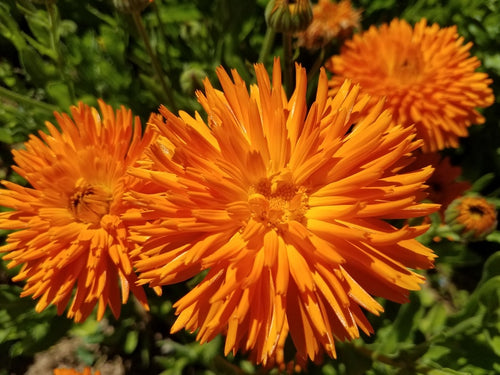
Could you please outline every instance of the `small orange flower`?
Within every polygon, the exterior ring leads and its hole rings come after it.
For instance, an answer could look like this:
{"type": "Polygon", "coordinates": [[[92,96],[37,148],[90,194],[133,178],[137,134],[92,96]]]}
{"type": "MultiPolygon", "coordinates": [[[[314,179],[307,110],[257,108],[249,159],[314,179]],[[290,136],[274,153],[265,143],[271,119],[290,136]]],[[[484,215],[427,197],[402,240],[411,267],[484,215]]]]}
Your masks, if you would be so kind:
{"type": "Polygon", "coordinates": [[[451,203],[445,213],[446,222],[455,232],[460,234],[465,239],[469,239],[478,240],[483,239],[495,229],[497,225],[497,213],[495,205],[484,198],[479,196],[464,196],[451,203]]]}
{"type": "MultiPolygon", "coordinates": [[[[90,367],[85,367],[82,372],[79,371],[74,369],[68,368],[62,368],[54,369],[53,374],[54,375],[92,375],[92,372],[90,367]]],[[[94,375],[101,375],[100,371],[95,371],[94,375]]]]}
{"type": "Polygon", "coordinates": [[[67,314],[78,322],[85,320],[99,302],[97,317],[101,319],[108,304],[115,316],[119,316],[121,304],[127,301],[130,289],[143,305],[147,306],[146,297],[142,287],[137,286],[129,251],[133,246],[128,239],[128,229],[119,217],[128,207],[122,200],[122,195],[140,181],[126,174],[126,169],[134,164],[153,137],[153,132],[147,131],[141,139],[141,125],[138,118],[132,119],[132,112],[122,107],[114,113],[111,107],[100,101],[101,116],[97,110],[81,103],[71,109],[73,119],[67,114],[55,114],[61,132],[52,123],[47,123],[48,134],[40,132],[40,138],[33,136],[25,144],[25,149],[12,151],[16,165],[12,168],[32,186],[24,187],[8,181],[2,181],[7,189],[0,190],[0,205],[13,210],[0,214],[0,229],[18,230],[8,235],[6,246],[0,247],[0,252],[8,253],[2,259],[10,260],[9,267],[23,266],[13,281],[27,280],[21,296],[31,296],[39,299],[35,309],[40,312],[50,304],[55,304],[61,315],[76,289],[67,314]]]}
{"type": "Polygon", "coordinates": [[[337,38],[344,39],[351,36],[354,29],[359,28],[360,24],[361,11],[354,9],[351,4],[351,0],[342,0],[338,2],[330,0],[320,0],[317,4],[313,5],[313,18],[311,23],[305,31],[297,34],[299,46],[303,46],[308,49],[318,49],[325,46],[333,40],[337,38]]]}
{"type": "Polygon", "coordinates": [[[463,38],[458,35],[456,27],[440,28],[436,23],[429,27],[425,19],[420,21],[412,28],[406,21],[394,19],[390,24],[385,24],[377,28],[373,26],[367,31],[346,42],[343,47],[340,55],[334,56],[325,65],[335,74],[330,81],[330,95],[336,94],[346,77],[360,84],[365,92],[373,96],[372,102],[376,103],[379,97],[387,97],[387,106],[393,113],[395,123],[407,126],[415,124],[418,136],[424,140],[423,151],[435,151],[450,147],[456,148],[459,144],[459,137],[467,137],[470,124],[482,124],[485,118],[475,109],[489,107],[494,101],[494,96],[490,85],[492,81],[486,74],[474,71],[480,66],[480,61],[469,53],[472,43],[463,44],[463,38]]]}
{"type": "Polygon", "coordinates": [[[299,363],[319,359],[322,352],[335,357],[335,341],[359,337],[360,330],[368,334],[373,330],[361,309],[378,314],[384,309],[372,296],[380,296],[399,302],[407,301],[408,290],[417,290],[425,277],[408,269],[433,267],[434,254],[414,238],[427,230],[427,225],[394,227],[386,219],[408,218],[426,215],[437,209],[437,205],[418,203],[432,169],[426,168],[408,173],[397,173],[412,152],[422,144],[414,140],[413,128],[391,127],[391,115],[379,104],[366,112],[366,99],[359,96],[359,87],[346,82],[335,97],[327,98],[327,73],[321,71],[316,98],[309,111],[306,104],[306,69],[296,68],[296,88],[290,99],[285,96],[279,63],[276,59],[271,81],[263,64],[255,65],[257,84],[248,88],[240,76],[232,70],[232,79],[221,67],[217,72],[223,91],[217,91],[206,79],[205,94],[198,93],[198,99],[208,115],[208,125],[198,113],[194,118],[181,111],[180,118],[163,107],[159,110],[167,121],[154,118],[153,123],[162,136],[150,147],[151,168],[133,168],[131,174],[161,186],[162,193],[135,192],[131,199],[144,210],[126,214],[125,219],[150,222],[136,227],[134,238],[142,243],[141,258],[136,264],[142,283],[159,286],[183,280],[202,270],[209,270],[203,280],[175,304],[178,319],[172,328],[173,333],[183,328],[196,333],[198,341],[207,342],[219,334],[226,334],[225,353],[248,350],[256,363],[284,365],[284,346],[288,336],[294,342],[299,363]]]}

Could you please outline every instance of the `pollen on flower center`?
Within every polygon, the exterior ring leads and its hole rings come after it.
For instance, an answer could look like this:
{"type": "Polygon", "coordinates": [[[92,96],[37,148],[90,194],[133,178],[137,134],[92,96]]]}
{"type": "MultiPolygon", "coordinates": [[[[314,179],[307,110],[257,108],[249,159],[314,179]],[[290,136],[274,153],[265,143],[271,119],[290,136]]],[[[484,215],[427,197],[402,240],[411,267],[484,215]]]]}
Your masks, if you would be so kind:
{"type": "Polygon", "coordinates": [[[86,223],[98,224],[102,216],[109,213],[110,204],[112,199],[112,195],[108,187],[100,185],[92,184],[79,180],[76,185],[74,190],[69,199],[69,208],[70,210],[78,221],[86,223]]]}
{"type": "Polygon", "coordinates": [[[308,207],[308,197],[306,190],[303,186],[297,186],[290,182],[276,179],[263,179],[258,183],[250,188],[248,199],[253,218],[264,223],[269,226],[276,226],[293,220],[301,222],[304,221],[304,216],[308,207]]]}

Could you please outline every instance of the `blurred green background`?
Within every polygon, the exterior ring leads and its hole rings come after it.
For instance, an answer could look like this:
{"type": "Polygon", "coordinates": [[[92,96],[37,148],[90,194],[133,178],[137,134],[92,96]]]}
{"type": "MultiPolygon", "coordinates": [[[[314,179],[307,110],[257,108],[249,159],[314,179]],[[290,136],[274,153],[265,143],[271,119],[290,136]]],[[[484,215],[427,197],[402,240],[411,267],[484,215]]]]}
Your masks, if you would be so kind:
{"type": "MultiPolygon", "coordinates": [[[[215,68],[220,65],[236,69],[249,84],[253,80],[252,65],[259,59],[266,32],[264,10],[268,0],[156,0],[137,17],[117,11],[111,0],[72,1],[68,0],[0,0],[0,178],[21,182],[11,170],[11,149],[20,147],[30,134],[42,129],[45,121],[54,121],[53,111],[68,111],[69,106],[80,101],[96,106],[98,97],[115,107],[126,105],[145,122],[161,103],[175,111],[182,110],[192,113],[199,108],[194,94],[206,76],[216,85],[215,68]]],[[[458,374],[487,375],[500,373],[500,233],[496,231],[479,242],[450,241],[432,242],[430,234],[421,238],[439,254],[435,270],[427,272],[428,280],[422,291],[411,293],[411,302],[402,306],[381,300],[387,311],[379,317],[369,316],[376,334],[348,343],[338,343],[338,360],[325,359],[324,363],[309,366],[308,373],[329,375],[352,374],[458,374]]],[[[8,270],[0,261],[0,374],[50,374],[54,366],[91,366],[106,374],[261,374],[269,372],[248,362],[243,355],[223,357],[221,337],[201,346],[186,331],[170,336],[169,328],[174,320],[172,304],[190,288],[190,283],[165,287],[161,298],[150,294],[151,312],[145,312],[131,300],[116,321],[110,314],[100,323],[91,318],[82,324],[75,324],[51,308],[38,315],[34,310],[35,301],[19,298],[21,286],[10,281],[16,270],[8,270]]],[[[426,0],[408,1],[386,0],[360,0],[351,2],[355,8],[362,9],[362,29],[400,17],[413,23],[424,17],[443,26],[457,25],[460,35],[475,44],[471,51],[482,61],[482,68],[493,80],[496,103],[483,111],[487,123],[470,128],[470,136],[462,141],[460,149],[443,152],[462,168],[463,178],[473,183],[473,189],[492,200],[499,208],[500,164],[500,108],[498,101],[500,74],[500,0],[426,0]]],[[[264,62],[270,69],[273,56],[283,54],[278,34],[264,62]]],[[[308,68],[314,59],[310,52],[296,49],[294,57],[308,68]]]]}

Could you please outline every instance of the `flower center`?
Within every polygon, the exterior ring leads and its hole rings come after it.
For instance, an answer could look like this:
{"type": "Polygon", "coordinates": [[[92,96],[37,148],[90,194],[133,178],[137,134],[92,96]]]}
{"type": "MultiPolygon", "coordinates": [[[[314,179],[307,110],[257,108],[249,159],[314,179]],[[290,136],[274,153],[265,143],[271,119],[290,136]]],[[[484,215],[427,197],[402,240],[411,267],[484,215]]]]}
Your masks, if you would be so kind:
{"type": "Polygon", "coordinates": [[[411,48],[405,53],[401,53],[401,55],[397,56],[396,60],[390,73],[399,83],[401,85],[411,84],[419,80],[422,72],[423,66],[423,57],[421,52],[411,48]]]}
{"type": "Polygon", "coordinates": [[[257,184],[250,188],[248,200],[253,219],[264,223],[269,226],[276,227],[276,226],[293,220],[301,222],[305,220],[304,216],[308,207],[308,197],[305,187],[301,186],[296,186],[287,179],[283,180],[281,175],[271,179],[263,179],[257,184]]]}
{"type": "Polygon", "coordinates": [[[477,219],[482,219],[482,218],[485,214],[485,213],[482,207],[478,205],[472,205],[468,207],[468,209],[470,214],[477,219]]]}
{"type": "Polygon", "coordinates": [[[86,223],[98,224],[102,216],[109,213],[110,204],[112,199],[112,195],[110,191],[107,187],[100,185],[96,185],[90,184],[80,179],[77,183],[73,192],[69,199],[69,208],[70,210],[78,221],[86,223]]]}

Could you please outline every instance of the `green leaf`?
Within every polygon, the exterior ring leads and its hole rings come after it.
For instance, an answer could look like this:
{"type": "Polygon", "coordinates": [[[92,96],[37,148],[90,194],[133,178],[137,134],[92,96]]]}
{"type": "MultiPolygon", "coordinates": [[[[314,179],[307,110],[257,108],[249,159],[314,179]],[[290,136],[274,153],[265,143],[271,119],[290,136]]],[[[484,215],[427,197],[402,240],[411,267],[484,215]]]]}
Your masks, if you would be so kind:
{"type": "Polygon", "coordinates": [[[484,264],[483,268],[483,272],[479,285],[483,284],[488,280],[496,276],[500,276],[500,251],[497,251],[488,258],[484,264]]]}
{"type": "Polygon", "coordinates": [[[73,104],[71,98],[70,91],[66,83],[59,81],[50,81],[46,86],[46,92],[60,108],[69,108],[73,104]]]}
{"type": "Polygon", "coordinates": [[[443,368],[439,369],[433,369],[426,373],[429,375],[473,375],[469,372],[457,371],[447,368],[443,368]]]}
{"type": "Polygon", "coordinates": [[[484,189],[494,180],[495,176],[493,173],[489,173],[482,176],[475,181],[474,182],[471,187],[469,191],[474,192],[480,192],[484,189]]]}
{"type": "Polygon", "coordinates": [[[28,47],[22,49],[19,53],[21,64],[28,74],[33,83],[38,87],[44,87],[46,83],[55,75],[56,71],[54,66],[46,62],[38,52],[31,46],[26,46],[28,47]]]}
{"type": "Polygon", "coordinates": [[[139,334],[137,331],[133,330],[126,335],[126,338],[124,344],[124,349],[125,353],[129,354],[133,352],[136,348],[139,340],[139,334]]]}
{"type": "Polygon", "coordinates": [[[10,9],[8,5],[2,2],[0,5],[0,34],[12,42],[17,50],[20,51],[26,47],[26,42],[20,30],[19,26],[12,15],[10,9]]]}

